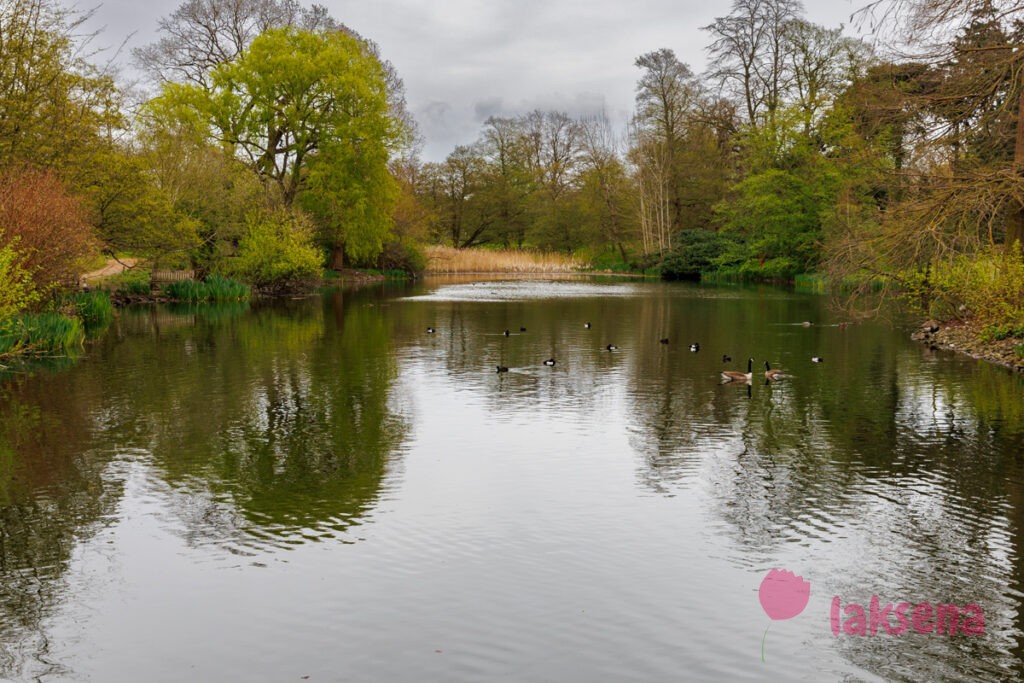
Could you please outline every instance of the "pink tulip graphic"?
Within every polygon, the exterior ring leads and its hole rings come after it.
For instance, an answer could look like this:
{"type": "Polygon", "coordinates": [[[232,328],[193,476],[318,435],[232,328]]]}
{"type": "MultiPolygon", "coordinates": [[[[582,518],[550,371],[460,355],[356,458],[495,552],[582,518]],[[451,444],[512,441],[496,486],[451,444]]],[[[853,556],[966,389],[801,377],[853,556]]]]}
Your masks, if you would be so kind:
{"type": "MultiPolygon", "coordinates": [[[[791,571],[785,570],[772,569],[764,578],[759,589],[759,599],[766,614],[773,620],[781,620],[793,618],[801,613],[806,607],[809,600],[810,590],[810,583],[795,575],[791,571]]],[[[762,661],[764,661],[764,645],[768,629],[767,627],[762,642],[762,661]]]]}

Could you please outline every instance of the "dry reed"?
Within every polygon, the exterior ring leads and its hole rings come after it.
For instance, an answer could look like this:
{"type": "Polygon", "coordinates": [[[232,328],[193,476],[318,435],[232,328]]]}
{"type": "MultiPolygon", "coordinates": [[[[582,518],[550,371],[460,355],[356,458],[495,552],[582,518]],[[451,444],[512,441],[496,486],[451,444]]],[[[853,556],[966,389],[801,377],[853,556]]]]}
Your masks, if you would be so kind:
{"type": "Polygon", "coordinates": [[[535,252],[516,250],[462,249],[440,246],[428,246],[423,249],[427,259],[426,272],[436,274],[488,273],[542,273],[547,274],[572,273],[589,266],[584,262],[564,254],[535,252]]]}

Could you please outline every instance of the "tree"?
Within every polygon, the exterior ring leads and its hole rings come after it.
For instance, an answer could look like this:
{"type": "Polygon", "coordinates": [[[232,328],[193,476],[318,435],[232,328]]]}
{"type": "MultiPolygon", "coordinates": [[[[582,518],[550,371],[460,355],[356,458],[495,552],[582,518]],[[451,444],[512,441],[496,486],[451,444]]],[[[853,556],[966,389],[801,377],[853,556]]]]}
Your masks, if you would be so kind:
{"type": "Polygon", "coordinates": [[[78,160],[100,146],[101,137],[110,137],[122,123],[117,92],[110,76],[99,72],[77,53],[72,37],[84,17],[74,15],[50,0],[3,0],[0,4],[0,163],[30,162],[38,166],[61,167],[62,173],[75,185],[78,160]]]}
{"type": "Polygon", "coordinates": [[[917,111],[927,111],[936,125],[931,126],[924,141],[930,145],[930,166],[918,169],[904,210],[892,212],[898,222],[924,221],[917,233],[933,241],[938,253],[952,253],[968,245],[976,249],[981,243],[1002,240],[1008,249],[1024,238],[1024,83],[1021,78],[1024,68],[1024,5],[1006,0],[877,0],[862,11],[862,18],[875,17],[886,21],[904,42],[908,39],[919,45],[918,60],[942,76],[940,85],[916,98],[917,111]],[[967,147],[982,153],[980,158],[964,160],[967,147]],[[1012,159],[1009,155],[1009,129],[1014,130],[1012,159]]]}
{"type": "Polygon", "coordinates": [[[756,127],[772,120],[777,110],[782,106],[789,83],[790,75],[786,66],[786,36],[788,24],[802,14],[802,4],[797,0],[735,0],[730,15],[718,18],[703,29],[712,33],[713,41],[709,47],[712,57],[712,76],[738,92],[745,106],[748,124],[756,127]]]}
{"type": "Polygon", "coordinates": [[[419,143],[415,121],[406,106],[404,84],[391,62],[382,58],[377,44],[333,18],[325,6],[314,4],[307,8],[292,0],[187,0],[169,15],[158,20],[162,36],[152,44],[133,50],[135,61],[156,84],[189,83],[208,90],[214,88],[212,73],[217,67],[237,60],[256,37],[272,29],[291,28],[318,33],[339,31],[358,41],[366,54],[380,62],[387,88],[389,108],[393,119],[401,125],[401,135],[394,142],[411,149],[419,143]]]}
{"type": "Polygon", "coordinates": [[[240,157],[267,186],[274,188],[281,203],[290,208],[296,201],[319,217],[323,234],[332,251],[332,266],[341,268],[343,253],[357,259],[379,254],[390,226],[390,215],[395,189],[387,168],[389,144],[397,137],[396,126],[388,114],[386,87],[379,61],[366,54],[359,42],[341,31],[315,32],[286,28],[272,29],[257,37],[235,61],[219,65],[210,74],[210,89],[196,85],[166,84],[162,95],[151,106],[151,111],[170,113],[170,118],[200,126],[210,140],[220,144],[228,155],[240,157]]]}
{"type": "Polygon", "coordinates": [[[25,167],[10,167],[0,175],[0,224],[3,228],[1,247],[10,245],[20,256],[20,268],[31,274],[35,291],[43,298],[62,289],[76,286],[84,261],[94,254],[97,245],[87,218],[87,209],[80,198],[70,195],[65,186],[53,172],[33,170],[25,167]]]}

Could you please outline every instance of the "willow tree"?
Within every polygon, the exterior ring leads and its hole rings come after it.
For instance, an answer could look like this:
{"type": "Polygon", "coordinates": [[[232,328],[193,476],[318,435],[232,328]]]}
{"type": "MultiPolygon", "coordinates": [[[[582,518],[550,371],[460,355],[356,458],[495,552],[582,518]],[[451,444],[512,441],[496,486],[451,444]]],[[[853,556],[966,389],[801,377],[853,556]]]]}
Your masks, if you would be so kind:
{"type": "Polygon", "coordinates": [[[229,155],[242,160],[285,208],[303,207],[318,217],[324,239],[332,251],[332,267],[341,267],[344,254],[360,260],[378,255],[389,233],[395,186],[387,166],[390,146],[400,133],[389,112],[387,89],[380,61],[366,51],[360,41],[341,31],[312,32],[288,27],[264,31],[235,60],[218,65],[210,73],[210,85],[168,84],[150,108],[191,122],[229,155]]]}

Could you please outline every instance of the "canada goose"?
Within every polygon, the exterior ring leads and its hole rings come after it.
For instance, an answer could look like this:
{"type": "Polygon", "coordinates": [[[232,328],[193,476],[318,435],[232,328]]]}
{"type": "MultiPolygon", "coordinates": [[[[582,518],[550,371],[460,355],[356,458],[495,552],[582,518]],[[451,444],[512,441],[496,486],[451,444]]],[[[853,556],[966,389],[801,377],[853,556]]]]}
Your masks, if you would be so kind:
{"type": "Polygon", "coordinates": [[[748,368],[746,373],[729,370],[725,370],[721,372],[721,376],[724,381],[743,381],[750,382],[752,378],[752,369],[753,357],[748,358],[748,368]]]}
{"type": "Polygon", "coordinates": [[[520,332],[524,332],[528,330],[527,329],[525,326],[521,326],[520,328],[520,332]]]}
{"type": "Polygon", "coordinates": [[[767,360],[764,364],[765,368],[765,376],[767,380],[776,380],[784,378],[785,376],[783,372],[779,370],[772,370],[767,360]]]}
{"type": "Polygon", "coordinates": [[[723,354],[722,358],[722,362],[725,363],[731,362],[732,360],[731,356],[727,355],[728,354],[723,354]]]}
{"type": "Polygon", "coordinates": [[[605,348],[609,351],[614,351],[618,349],[618,347],[614,345],[610,344],[608,344],[605,348]]]}
{"type": "Polygon", "coordinates": [[[510,331],[507,329],[505,329],[503,333],[506,337],[510,336],[510,331]]]}
{"type": "Polygon", "coordinates": [[[591,328],[591,324],[590,322],[586,322],[584,325],[584,326],[586,329],[590,329],[591,328]]]}
{"type": "Polygon", "coordinates": [[[812,357],[811,360],[814,363],[822,363],[823,361],[823,357],[819,357],[815,356],[817,357],[812,357]]]}
{"type": "Polygon", "coordinates": [[[663,338],[659,340],[661,344],[665,345],[669,344],[669,338],[663,338]]]}
{"type": "Polygon", "coordinates": [[[553,366],[556,364],[556,360],[554,358],[550,358],[550,359],[544,361],[543,364],[546,366],[553,366]]]}
{"type": "Polygon", "coordinates": [[[497,368],[497,373],[501,373],[510,371],[508,367],[498,365],[497,368]]]}
{"type": "Polygon", "coordinates": [[[698,343],[692,343],[688,349],[692,352],[699,352],[700,348],[700,344],[698,343]]]}
{"type": "Polygon", "coordinates": [[[427,333],[435,333],[435,329],[432,327],[428,327],[427,329],[427,333]]]}

